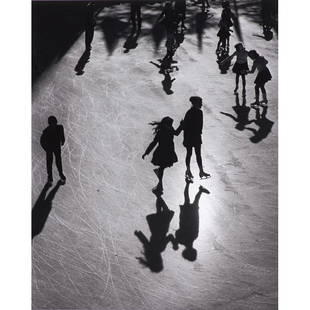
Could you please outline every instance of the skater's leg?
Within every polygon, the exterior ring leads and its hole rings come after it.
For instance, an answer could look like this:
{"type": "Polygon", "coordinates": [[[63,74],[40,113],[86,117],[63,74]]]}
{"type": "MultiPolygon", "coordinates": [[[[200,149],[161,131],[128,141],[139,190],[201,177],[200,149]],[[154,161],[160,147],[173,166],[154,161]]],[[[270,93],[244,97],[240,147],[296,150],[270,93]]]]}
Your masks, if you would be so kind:
{"type": "Polygon", "coordinates": [[[258,103],[259,103],[259,87],[260,89],[259,85],[255,84],[255,102],[258,103]]]}
{"type": "Polygon", "coordinates": [[[235,82],[235,86],[234,93],[237,93],[238,90],[239,80],[240,75],[238,74],[236,74],[235,82]]]}
{"type": "Polygon", "coordinates": [[[194,177],[193,176],[191,172],[190,165],[191,158],[192,154],[192,148],[193,147],[190,146],[186,147],[186,152],[187,150],[186,157],[186,176],[188,176],[190,178],[194,177]]]}
{"type": "Polygon", "coordinates": [[[265,86],[265,83],[261,85],[260,87],[262,94],[263,100],[266,104],[268,102],[267,97],[265,86]]]}
{"type": "Polygon", "coordinates": [[[90,50],[91,49],[91,45],[94,35],[94,26],[92,25],[90,25],[86,27],[85,34],[85,45],[87,50],[90,50]]]}
{"type": "Polygon", "coordinates": [[[53,181],[52,169],[53,159],[53,152],[51,151],[47,151],[46,154],[46,164],[48,177],[48,181],[51,182],[53,181]]]}
{"type": "Polygon", "coordinates": [[[199,174],[200,178],[205,177],[210,177],[210,174],[209,174],[205,172],[204,172],[202,163],[201,152],[201,144],[195,146],[195,150],[196,158],[199,169],[199,174]]]}
{"type": "Polygon", "coordinates": [[[246,92],[246,81],[245,74],[243,74],[241,75],[242,79],[243,91],[244,96],[246,92]]]}
{"type": "Polygon", "coordinates": [[[200,198],[201,198],[201,194],[204,193],[210,194],[208,193],[210,193],[207,189],[202,186],[201,187],[200,185],[199,190],[196,195],[194,200],[193,204],[198,207],[200,198]]]}

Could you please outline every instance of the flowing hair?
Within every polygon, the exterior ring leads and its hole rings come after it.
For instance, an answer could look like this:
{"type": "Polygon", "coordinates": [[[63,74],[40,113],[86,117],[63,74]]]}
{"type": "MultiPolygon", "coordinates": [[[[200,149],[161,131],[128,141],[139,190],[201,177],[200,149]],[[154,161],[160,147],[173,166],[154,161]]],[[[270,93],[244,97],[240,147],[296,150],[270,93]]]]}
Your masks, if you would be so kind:
{"type": "Polygon", "coordinates": [[[148,124],[152,126],[153,126],[153,134],[155,135],[163,128],[165,124],[169,122],[172,123],[173,119],[168,116],[166,117],[165,117],[160,121],[154,121],[148,124]]]}

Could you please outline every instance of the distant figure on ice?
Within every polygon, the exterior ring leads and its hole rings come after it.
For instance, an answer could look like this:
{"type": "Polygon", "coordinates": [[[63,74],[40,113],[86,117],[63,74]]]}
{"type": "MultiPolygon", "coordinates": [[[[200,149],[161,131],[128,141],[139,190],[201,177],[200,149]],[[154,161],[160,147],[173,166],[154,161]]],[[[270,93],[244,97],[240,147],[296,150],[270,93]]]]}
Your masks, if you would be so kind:
{"type": "Polygon", "coordinates": [[[142,31],[141,30],[142,21],[141,16],[141,1],[132,1],[130,5],[131,5],[130,18],[132,25],[134,30],[138,29],[138,32],[142,31]]]}
{"type": "Polygon", "coordinates": [[[90,51],[92,47],[91,46],[92,41],[94,36],[94,28],[96,23],[95,18],[95,7],[94,3],[88,3],[86,7],[85,27],[85,47],[87,51],[90,51]]]}
{"type": "Polygon", "coordinates": [[[186,0],[176,0],[174,5],[177,22],[178,26],[179,24],[181,25],[181,29],[186,29],[185,25],[186,9],[186,0]]]}
{"type": "Polygon", "coordinates": [[[272,40],[273,36],[272,28],[273,22],[272,18],[273,4],[271,0],[261,0],[261,13],[263,25],[263,32],[265,40],[268,41],[272,40]]]}
{"type": "Polygon", "coordinates": [[[153,190],[156,193],[163,193],[163,178],[164,170],[169,167],[173,166],[178,160],[177,156],[175,152],[174,143],[174,136],[179,135],[182,129],[181,123],[177,130],[174,129],[172,125],[173,123],[173,119],[169,117],[165,117],[159,122],[153,122],[149,124],[154,126],[154,132],[155,136],[154,139],[147,148],[145,152],[142,156],[142,159],[152,151],[156,145],[158,145],[153,154],[152,163],[156,166],[160,167],[153,170],[157,176],[159,181],[157,185],[153,190]]]}
{"type": "Polygon", "coordinates": [[[269,135],[272,129],[274,122],[270,120],[266,117],[268,108],[268,106],[264,107],[262,113],[260,114],[259,108],[256,108],[256,112],[255,119],[251,122],[254,122],[258,127],[258,129],[257,129],[246,127],[244,128],[250,131],[254,134],[249,140],[253,143],[259,143],[269,135]]]}
{"type": "Polygon", "coordinates": [[[238,94],[236,94],[236,105],[232,107],[234,111],[236,114],[236,116],[233,115],[228,113],[223,112],[219,112],[222,114],[229,117],[235,121],[237,123],[235,127],[236,129],[241,131],[244,130],[245,126],[250,124],[254,121],[250,121],[249,119],[249,115],[251,108],[247,106],[246,105],[246,100],[244,96],[243,99],[242,105],[240,105],[239,98],[238,94]]]}
{"type": "Polygon", "coordinates": [[[272,79],[272,75],[267,67],[268,61],[263,57],[258,54],[255,50],[252,50],[248,52],[249,57],[253,60],[253,65],[251,71],[248,72],[250,73],[254,73],[257,68],[258,73],[254,82],[255,84],[255,103],[251,105],[255,108],[259,106],[260,105],[264,107],[267,106],[268,100],[267,101],[267,96],[265,88],[265,84],[272,79]],[[260,90],[261,90],[263,99],[260,103],[259,97],[260,90]]]}
{"type": "Polygon", "coordinates": [[[199,232],[199,201],[201,197],[202,193],[210,194],[208,190],[201,186],[200,185],[199,190],[196,195],[193,203],[190,203],[189,190],[190,181],[186,179],[186,185],[184,191],[184,204],[180,206],[179,225],[179,229],[176,231],[174,240],[173,241],[175,250],[178,249],[178,244],[181,244],[185,246],[185,248],[182,253],[182,256],[186,259],[190,261],[195,261],[197,257],[197,250],[193,246],[194,241],[197,239],[199,232]]]}
{"type": "Polygon", "coordinates": [[[48,119],[49,126],[43,130],[40,141],[42,147],[46,152],[46,163],[48,178],[48,182],[51,183],[53,182],[52,164],[53,164],[53,156],[55,156],[56,164],[59,174],[60,178],[63,182],[67,179],[63,173],[61,154],[61,146],[63,146],[65,142],[64,129],[62,125],[57,125],[57,120],[55,116],[50,116],[48,119]]]}
{"type": "Polygon", "coordinates": [[[248,65],[247,56],[248,58],[248,53],[241,42],[235,45],[235,47],[236,51],[230,56],[222,61],[221,65],[222,64],[236,56],[236,61],[232,69],[232,70],[236,75],[236,79],[235,81],[236,83],[234,91],[235,95],[238,91],[239,81],[240,75],[242,79],[243,90],[242,92],[244,96],[246,93],[246,79],[245,77],[249,69],[248,65]]]}
{"type": "Polygon", "coordinates": [[[149,214],[146,218],[151,234],[149,241],[142,231],[135,231],[134,233],[143,245],[144,249],[144,258],[138,258],[138,259],[142,265],[149,267],[152,272],[158,272],[162,271],[163,267],[163,262],[161,254],[166,248],[168,243],[170,242],[174,243],[174,238],[172,234],[167,235],[169,229],[170,223],[174,215],[174,211],[170,210],[165,202],[162,198],[160,194],[157,194],[156,206],[157,212],[154,214],[149,214]]]}
{"type": "Polygon", "coordinates": [[[201,139],[203,124],[203,114],[201,110],[202,104],[202,98],[197,96],[190,97],[190,102],[192,103],[192,107],[186,112],[184,120],[182,123],[182,128],[184,132],[184,137],[183,144],[186,149],[186,171],[185,175],[186,179],[192,180],[193,176],[190,168],[190,164],[192,153],[192,149],[194,148],[196,156],[197,163],[199,168],[199,174],[200,178],[207,178],[211,175],[205,172],[204,173],[202,162],[201,154],[201,150],[202,138],[201,139]]]}
{"type": "Polygon", "coordinates": [[[221,14],[221,18],[219,24],[220,29],[217,35],[219,37],[219,41],[217,47],[217,51],[220,51],[220,49],[229,50],[229,41],[232,30],[229,28],[233,26],[233,20],[235,19],[235,15],[231,12],[230,8],[230,4],[229,1],[224,1],[222,4],[223,9],[221,14]]]}

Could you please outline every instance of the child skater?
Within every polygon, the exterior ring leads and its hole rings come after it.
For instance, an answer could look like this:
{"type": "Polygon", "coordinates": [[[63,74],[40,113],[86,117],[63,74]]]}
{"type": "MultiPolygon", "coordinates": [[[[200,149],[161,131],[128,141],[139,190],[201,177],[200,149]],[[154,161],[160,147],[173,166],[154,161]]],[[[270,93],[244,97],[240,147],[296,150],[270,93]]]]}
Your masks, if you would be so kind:
{"type": "Polygon", "coordinates": [[[236,75],[236,85],[234,91],[235,95],[238,91],[239,81],[240,75],[242,79],[243,91],[243,95],[247,94],[246,93],[246,81],[245,76],[249,70],[247,59],[248,55],[248,53],[241,42],[235,45],[235,47],[236,51],[230,56],[220,63],[222,64],[236,56],[236,61],[232,69],[232,70],[236,75]]]}
{"type": "Polygon", "coordinates": [[[147,148],[145,152],[142,156],[142,159],[152,151],[158,143],[158,145],[153,154],[152,163],[160,168],[153,169],[159,180],[158,184],[153,190],[153,192],[163,192],[163,186],[162,181],[163,179],[164,169],[171,166],[178,161],[177,155],[176,155],[174,147],[174,135],[179,135],[182,129],[182,122],[176,131],[172,126],[173,122],[173,119],[169,117],[165,117],[159,122],[153,122],[149,124],[154,126],[154,134],[155,136],[153,140],[147,148]]]}
{"type": "Polygon", "coordinates": [[[266,107],[268,102],[265,87],[266,82],[267,82],[272,79],[272,75],[267,67],[268,62],[264,57],[259,55],[255,50],[252,50],[248,52],[249,57],[253,60],[253,65],[251,71],[248,72],[250,73],[254,73],[257,68],[258,72],[258,73],[254,82],[255,84],[255,103],[251,105],[252,107],[256,108],[260,105],[264,107],[266,107]],[[261,90],[263,98],[262,102],[260,104],[259,97],[259,90],[261,90]]]}

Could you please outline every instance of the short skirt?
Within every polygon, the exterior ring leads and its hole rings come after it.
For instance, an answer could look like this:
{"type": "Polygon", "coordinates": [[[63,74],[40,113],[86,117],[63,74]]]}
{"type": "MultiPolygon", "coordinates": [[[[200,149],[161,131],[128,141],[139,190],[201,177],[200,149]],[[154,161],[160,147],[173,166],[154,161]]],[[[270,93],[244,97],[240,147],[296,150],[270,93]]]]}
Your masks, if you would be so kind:
{"type": "Polygon", "coordinates": [[[248,64],[246,63],[235,63],[232,69],[232,72],[238,74],[246,74],[249,69],[248,64]]]}
{"type": "Polygon", "coordinates": [[[165,168],[173,166],[173,164],[177,162],[178,160],[178,158],[173,148],[170,150],[164,149],[164,150],[159,147],[155,149],[151,162],[156,166],[163,167],[165,168]]]}
{"type": "Polygon", "coordinates": [[[267,67],[258,73],[256,78],[254,82],[255,84],[260,85],[264,84],[272,79],[272,76],[268,68],[267,67]]]}

